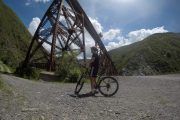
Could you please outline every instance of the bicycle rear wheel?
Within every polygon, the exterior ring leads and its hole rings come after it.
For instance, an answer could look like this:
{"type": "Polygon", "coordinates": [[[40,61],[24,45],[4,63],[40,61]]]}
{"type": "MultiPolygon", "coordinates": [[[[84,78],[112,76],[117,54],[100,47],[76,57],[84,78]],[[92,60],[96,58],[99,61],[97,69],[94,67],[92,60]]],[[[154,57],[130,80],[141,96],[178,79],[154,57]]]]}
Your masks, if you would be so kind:
{"type": "Polygon", "coordinates": [[[110,97],[117,93],[118,89],[119,89],[119,85],[117,80],[113,77],[102,77],[99,83],[99,87],[98,88],[101,94],[107,97],[110,97]]]}
{"type": "Polygon", "coordinates": [[[76,94],[80,94],[79,93],[81,90],[84,84],[84,80],[82,79],[84,79],[84,75],[81,75],[78,80],[76,85],[74,93],[76,94]]]}

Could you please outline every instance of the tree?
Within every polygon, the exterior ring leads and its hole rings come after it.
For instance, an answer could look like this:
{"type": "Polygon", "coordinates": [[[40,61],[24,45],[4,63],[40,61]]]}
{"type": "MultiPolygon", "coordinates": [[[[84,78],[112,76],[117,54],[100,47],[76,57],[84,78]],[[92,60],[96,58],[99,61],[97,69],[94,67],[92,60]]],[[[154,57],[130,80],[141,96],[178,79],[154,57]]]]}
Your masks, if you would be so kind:
{"type": "Polygon", "coordinates": [[[81,70],[78,64],[77,55],[75,52],[63,51],[63,52],[59,57],[57,61],[58,61],[60,62],[56,64],[58,64],[56,69],[56,73],[60,76],[61,80],[63,80],[65,82],[73,82],[73,83],[77,81],[78,78],[81,73],[81,70]]]}

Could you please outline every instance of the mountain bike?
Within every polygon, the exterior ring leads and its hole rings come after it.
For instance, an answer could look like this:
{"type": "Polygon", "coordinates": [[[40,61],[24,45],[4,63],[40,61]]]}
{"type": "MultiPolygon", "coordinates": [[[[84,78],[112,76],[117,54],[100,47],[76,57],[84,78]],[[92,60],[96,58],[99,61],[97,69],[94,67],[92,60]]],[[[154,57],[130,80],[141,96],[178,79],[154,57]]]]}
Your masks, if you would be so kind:
{"type": "MultiPolygon", "coordinates": [[[[119,89],[119,85],[117,80],[113,77],[109,76],[105,76],[99,75],[101,76],[97,76],[96,81],[96,87],[99,92],[104,96],[106,97],[110,97],[117,93],[118,89],[119,89]]],[[[80,92],[86,80],[90,77],[89,75],[89,71],[87,68],[86,71],[82,73],[82,75],[78,78],[74,93],[77,95],[79,95],[80,92]]]]}

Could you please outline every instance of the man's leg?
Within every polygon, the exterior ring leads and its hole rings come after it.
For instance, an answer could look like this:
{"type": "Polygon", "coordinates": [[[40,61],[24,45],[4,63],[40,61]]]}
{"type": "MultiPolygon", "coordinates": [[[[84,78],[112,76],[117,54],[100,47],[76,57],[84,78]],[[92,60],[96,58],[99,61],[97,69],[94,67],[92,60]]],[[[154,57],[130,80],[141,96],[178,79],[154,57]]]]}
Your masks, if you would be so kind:
{"type": "Polygon", "coordinates": [[[93,88],[96,89],[96,77],[93,77],[92,82],[93,80],[93,88]]]}
{"type": "Polygon", "coordinates": [[[91,83],[91,92],[93,92],[94,86],[93,81],[93,77],[90,77],[91,83]]]}
{"type": "Polygon", "coordinates": [[[97,93],[96,88],[96,77],[91,77],[91,92],[93,93],[97,93]]]}
{"type": "Polygon", "coordinates": [[[96,77],[94,76],[97,76],[97,70],[93,67],[92,66],[90,74],[91,86],[91,91],[92,93],[96,93],[96,88],[95,90],[96,86],[96,77]]]}
{"type": "Polygon", "coordinates": [[[94,77],[90,77],[91,83],[91,92],[93,93],[95,88],[94,87],[94,77]]]}

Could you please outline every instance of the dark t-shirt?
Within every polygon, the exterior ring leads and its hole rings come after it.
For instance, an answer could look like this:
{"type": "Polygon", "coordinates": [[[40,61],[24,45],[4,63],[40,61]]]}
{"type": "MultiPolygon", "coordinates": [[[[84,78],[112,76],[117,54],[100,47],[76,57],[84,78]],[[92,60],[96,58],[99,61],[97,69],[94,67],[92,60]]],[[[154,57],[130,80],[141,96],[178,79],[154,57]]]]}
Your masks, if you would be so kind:
{"type": "Polygon", "coordinates": [[[91,67],[95,67],[98,68],[99,66],[99,58],[98,54],[94,54],[93,53],[92,58],[96,58],[95,59],[91,64],[91,67]]]}

